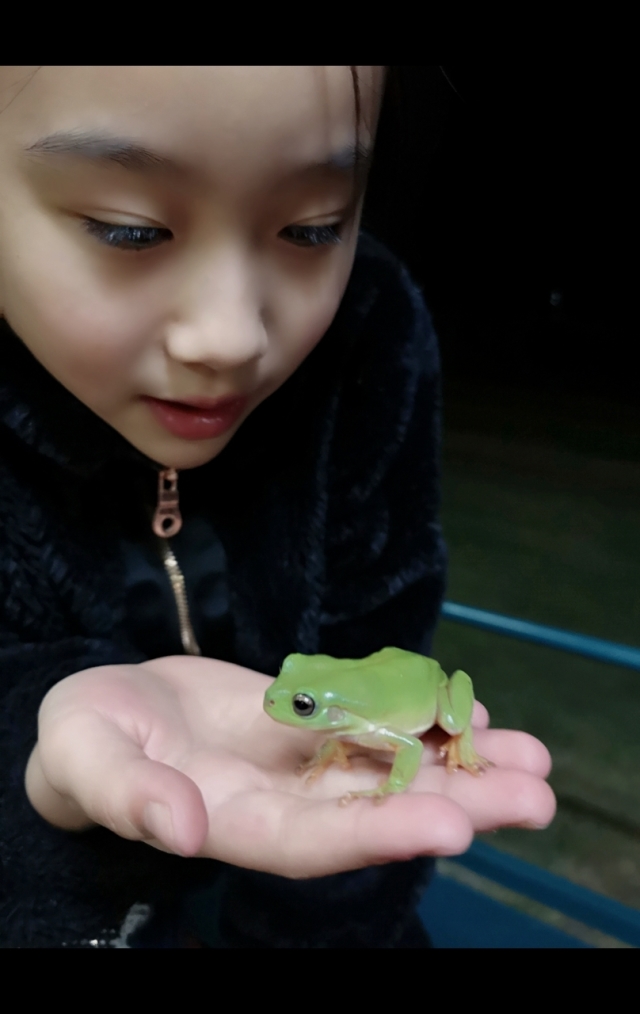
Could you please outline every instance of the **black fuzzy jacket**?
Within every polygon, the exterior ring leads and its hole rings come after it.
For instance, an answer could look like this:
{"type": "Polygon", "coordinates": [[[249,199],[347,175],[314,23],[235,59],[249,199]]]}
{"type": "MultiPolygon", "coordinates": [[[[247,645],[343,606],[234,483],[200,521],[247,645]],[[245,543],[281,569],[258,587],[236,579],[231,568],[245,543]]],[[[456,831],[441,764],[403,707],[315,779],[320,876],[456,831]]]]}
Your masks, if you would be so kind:
{"type": "MultiPolygon", "coordinates": [[[[52,828],[33,811],[24,793],[24,769],[35,740],[39,704],[51,685],[77,670],[181,652],[174,600],[149,538],[148,510],[155,505],[158,469],[79,402],[37,363],[4,321],[0,327],[0,942],[5,947],[123,945],[122,921],[135,905],[165,906],[218,876],[226,946],[289,947],[394,947],[411,917],[419,887],[427,879],[430,863],[421,859],[303,883],[223,866],[212,861],[171,856],[97,828],[77,835],[52,828]]],[[[217,460],[180,475],[181,509],[186,523],[174,545],[185,574],[195,630],[204,652],[274,676],[290,651],[359,658],[390,644],[427,653],[444,592],[445,552],[439,526],[439,363],[436,337],[421,295],[401,265],[377,242],[363,234],[349,286],[332,327],[295,375],[252,414],[217,460]]]]}

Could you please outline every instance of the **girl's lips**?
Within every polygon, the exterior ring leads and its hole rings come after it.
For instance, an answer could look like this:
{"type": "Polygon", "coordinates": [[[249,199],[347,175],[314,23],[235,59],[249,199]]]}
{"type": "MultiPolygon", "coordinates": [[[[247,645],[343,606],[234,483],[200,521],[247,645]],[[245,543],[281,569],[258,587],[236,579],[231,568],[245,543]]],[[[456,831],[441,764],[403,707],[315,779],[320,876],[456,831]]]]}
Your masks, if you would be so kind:
{"type": "Polygon", "coordinates": [[[248,399],[244,396],[214,400],[197,398],[176,402],[145,396],[142,400],[146,403],[157,421],[173,435],[188,440],[200,440],[209,439],[222,435],[235,423],[244,410],[248,399]]]}

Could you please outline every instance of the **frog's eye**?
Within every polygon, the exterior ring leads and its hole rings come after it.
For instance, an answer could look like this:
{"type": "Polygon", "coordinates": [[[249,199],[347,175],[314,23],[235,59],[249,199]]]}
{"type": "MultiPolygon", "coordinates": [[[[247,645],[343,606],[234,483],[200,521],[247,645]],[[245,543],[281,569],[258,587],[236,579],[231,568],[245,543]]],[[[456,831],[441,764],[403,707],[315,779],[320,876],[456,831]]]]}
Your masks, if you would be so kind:
{"type": "Polygon", "coordinates": [[[298,693],[293,698],[292,703],[294,712],[301,717],[310,717],[315,710],[316,705],[314,700],[306,694],[298,693]]]}

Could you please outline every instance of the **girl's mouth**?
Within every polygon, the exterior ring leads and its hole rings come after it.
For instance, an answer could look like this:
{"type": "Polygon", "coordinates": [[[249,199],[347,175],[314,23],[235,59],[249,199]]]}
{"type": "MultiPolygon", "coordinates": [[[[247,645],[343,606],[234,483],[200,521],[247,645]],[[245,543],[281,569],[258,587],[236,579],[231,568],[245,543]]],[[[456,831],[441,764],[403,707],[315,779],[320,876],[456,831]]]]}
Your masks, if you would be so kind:
{"type": "Polygon", "coordinates": [[[142,400],[147,405],[157,421],[169,432],[173,435],[186,440],[202,440],[209,439],[222,435],[235,423],[244,410],[248,399],[246,396],[235,396],[216,400],[195,398],[180,402],[143,396],[142,400]]]}

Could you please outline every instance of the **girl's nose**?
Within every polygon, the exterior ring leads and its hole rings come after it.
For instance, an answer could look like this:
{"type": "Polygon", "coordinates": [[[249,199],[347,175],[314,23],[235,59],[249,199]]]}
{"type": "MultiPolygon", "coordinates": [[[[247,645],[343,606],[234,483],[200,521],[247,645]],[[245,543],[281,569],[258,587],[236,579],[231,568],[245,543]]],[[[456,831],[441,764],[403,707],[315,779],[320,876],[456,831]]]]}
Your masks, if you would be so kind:
{"type": "Polygon", "coordinates": [[[165,346],[170,357],[181,363],[204,365],[217,371],[227,370],[239,367],[261,358],[267,350],[268,339],[258,286],[252,284],[248,272],[230,270],[228,263],[223,273],[213,272],[201,282],[197,289],[192,285],[180,311],[166,329],[165,346]]]}

